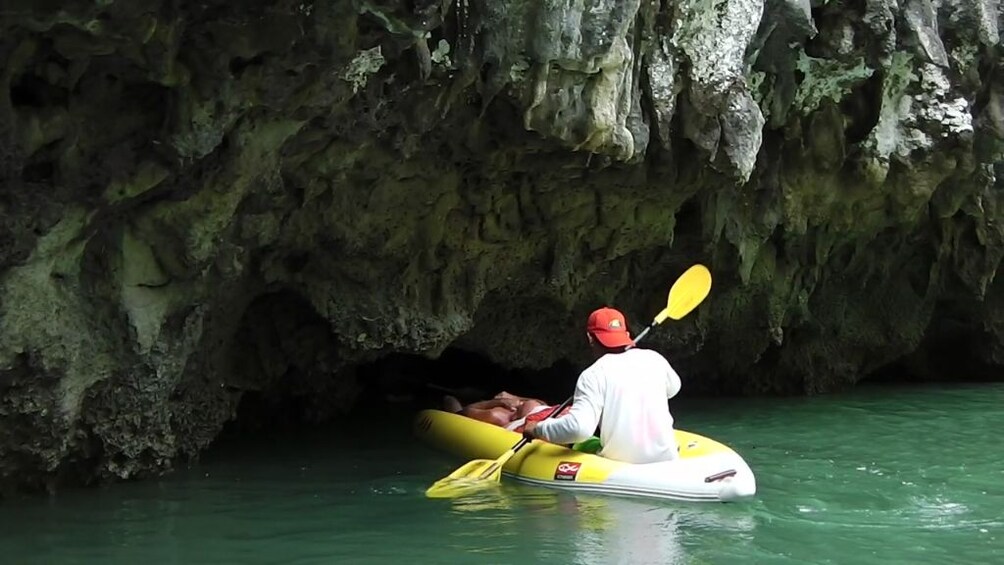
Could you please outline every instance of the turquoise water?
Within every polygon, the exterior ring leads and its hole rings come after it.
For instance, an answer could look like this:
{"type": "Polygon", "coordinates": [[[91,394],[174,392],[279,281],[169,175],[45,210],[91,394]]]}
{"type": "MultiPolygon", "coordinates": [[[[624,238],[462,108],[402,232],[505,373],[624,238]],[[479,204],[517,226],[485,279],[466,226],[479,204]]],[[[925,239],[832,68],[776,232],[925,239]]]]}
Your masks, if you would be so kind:
{"type": "Polygon", "coordinates": [[[726,442],[745,457],[757,475],[759,491],[755,500],[736,504],[659,502],[565,493],[503,481],[499,490],[459,501],[429,500],[422,493],[429,484],[464,463],[411,442],[407,414],[359,437],[359,421],[292,437],[255,438],[218,447],[196,465],[165,478],[0,503],[0,559],[4,563],[732,563],[1004,563],[1004,440],[1004,385],[975,386],[861,389],[845,395],[794,399],[677,401],[672,405],[679,427],[726,442]]]}

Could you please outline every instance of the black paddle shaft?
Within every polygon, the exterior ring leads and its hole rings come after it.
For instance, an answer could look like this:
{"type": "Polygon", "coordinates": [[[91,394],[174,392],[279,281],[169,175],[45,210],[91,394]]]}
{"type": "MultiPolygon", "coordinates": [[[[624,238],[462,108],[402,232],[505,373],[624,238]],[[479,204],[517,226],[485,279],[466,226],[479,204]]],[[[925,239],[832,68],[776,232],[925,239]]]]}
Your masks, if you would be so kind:
{"type": "MultiPolygon", "coordinates": [[[[569,405],[570,405],[574,397],[569,397],[546,417],[545,416],[544,420],[551,418],[563,410],[569,405]]],[[[513,451],[516,452],[532,440],[525,436],[513,447],[513,451]]]]}

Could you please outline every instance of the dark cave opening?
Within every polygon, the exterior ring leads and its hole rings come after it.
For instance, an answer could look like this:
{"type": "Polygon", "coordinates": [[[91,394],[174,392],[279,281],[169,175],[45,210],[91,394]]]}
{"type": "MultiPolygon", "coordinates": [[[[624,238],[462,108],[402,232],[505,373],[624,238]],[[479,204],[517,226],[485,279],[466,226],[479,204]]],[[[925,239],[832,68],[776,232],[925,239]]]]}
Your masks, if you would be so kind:
{"type": "Polygon", "coordinates": [[[946,311],[959,307],[955,305],[950,307],[942,306],[941,311],[927,331],[924,338],[916,350],[893,361],[864,376],[858,384],[939,383],[943,382],[964,383],[1001,382],[1004,378],[1004,371],[989,361],[992,339],[974,327],[971,316],[960,310],[946,311]]]}
{"type": "Polygon", "coordinates": [[[398,441],[408,436],[415,416],[421,409],[432,408],[441,409],[443,397],[451,393],[463,404],[490,398],[500,391],[537,398],[557,405],[573,392],[578,372],[559,364],[544,370],[510,370],[493,363],[483,356],[458,349],[448,349],[437,360],[418,355],[395,353],[358,367],[356,373],[364,384],[361,392],[348,412],[329,412],[326,419],[307,420],[302,416],[318,400],[282,391],[244,393],[235,420],[227,423],[203,457],[210,458],[222,453],[252,449],[264,443],[279,442],[321,441],[334,447],[364,446],[383,441],[398,441]]]}
{"type": "Polygon", "coordinates": [[[357,374],[363,387],[357,407],[367,410],[374,405],[399,404],[413,409],[439,407],[444,396],[451,395],[464,403],[487,399],[504,390],[517,395],[539,398],[551,402],[560,402],[573,391],[578,372],[571,363],[563,361],[544,369],[512,369],[499,365],[483,355],[457,348],[448,348],[438,357],[433,359],[421,355],[394,353],[357,368],[357,374]]]}
{"type": "Polygon", "coordinates": [[[236,409],[220,434],[222,439],[286,432],[382,415],[386,417],[408,417],[419,409],[442,407],[444,395],[452,395],[462,403],[487,399],[502,391],[558,403],[573,392],[578,371],[570,362],[560,362],[541,370],[507,368],[478,353],[455,347],[448,348],[437,357],[398,352],[379,354],[367,363],[341,359],[337,340],[329,325],[301,295],[291,291],[280,291],[258,297],[246,309],[230,347],[231,373],[227,377],[227,388],[241,393],[236,409]]]}
{"type": "Polygon", "coordinates": [[[885,384],[981,383],[1000,382],[1004,377],[1000,368],[979,361],[979,355],[974,349],[972,342],[962,337],[951,339],[944,339],[937,345],[919,350],[885,365],[863,377],[858,384],[864,385],[885,384]]]}
{"type": "Polygon", "coordinates": [[[551,403],[559,403],[572,393],[579,372],[569,362],[560,362],[545,369],[510,369],[497,364],[481,354],[450,347],[437,358],[405,353],[393,353],[332,376],[334,380],[353,379],[358,388],[352,404],[345,410],[324,403],[337,402],[336,397],[326,401],[313,385],[304,385],[303,374],[289,375],[289,382],[262,390],[244,391],[234,419],[226,424],[219,438],[227,440],[259,435],[278,434],[374,418],[391,421],[407,421],[419,410],[427,408],[442,408],[444,399],[448,395],[455,397],[463,404],[487,399],[504,390],[517,395],[538,398],[551,403]]]}
{"type": "Polygon", "coordinates": [[[240,399],[232,417],[225,425],[221,435],[226,437],[287,430],[322,422],[346,411],[353,401],[356,386],[351,374],[346,375],[337,369],[342,365],[337,341],[328,322],[318,314],[308,300],[295,291],[281,290],[257,297],[247,306],[229,345],[229,367],[225,385],[230,390],[240,392],[240,399]]]}

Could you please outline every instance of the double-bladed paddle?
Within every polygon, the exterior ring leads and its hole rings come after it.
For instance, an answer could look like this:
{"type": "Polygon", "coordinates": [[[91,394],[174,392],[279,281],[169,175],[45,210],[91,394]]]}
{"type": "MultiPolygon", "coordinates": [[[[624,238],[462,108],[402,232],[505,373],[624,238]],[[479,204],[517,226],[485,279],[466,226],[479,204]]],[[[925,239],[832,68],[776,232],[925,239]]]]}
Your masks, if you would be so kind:
{"type": "MultiPolygon", "coordinates": [[[[426,496],[433,498],[454,498],[500,482],[502,467],[521,449],[532,440],[525,437],[495,460],[481,459],[471,461],[462,466],[446,477],[436,482],[426,490],[426,496]]],[[[634,340],[634,344],[646,336],[650,330],[668,319],[679,320],[688,314],[706,298],[711,288],[711,274],[705,266],[698,264],[688,269],[671,287],[666,308],[659,312],[651,323],[634,340]]],[[[571,396],[548,415],[548,419],[559,413],[572,402],[571,396]]]]}

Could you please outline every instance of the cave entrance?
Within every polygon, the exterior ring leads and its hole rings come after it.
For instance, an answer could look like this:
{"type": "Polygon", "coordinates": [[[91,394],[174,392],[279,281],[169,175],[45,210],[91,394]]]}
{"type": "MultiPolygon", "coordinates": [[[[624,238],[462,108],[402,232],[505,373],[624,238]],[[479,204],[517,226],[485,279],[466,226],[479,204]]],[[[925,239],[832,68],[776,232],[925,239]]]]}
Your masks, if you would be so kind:
{"type": "Polygon", "coordinates": [[[357,374],[364,390],[359,403],[372,407],[390,404],[405,405],[412,409],[439,408],[444,395],[452,395],[463,403],[487,399],[504,390],[517,395],[540,398],[549,402],[559,403],[573,391],[578,372],[570,362],[561,361],[545,369],[515,369],[502,366],[481,354],[458,348],[449,348],[436,358],[412,354],[394,353],[358,367],[357,374]]]}
{"type": "Polygon", "coordinates": [[[227,438],[289,431],[362,418],[410,417],[417,409],[441,408],[444,395],[453,395],[463,404],[489,398],[502,390],[555,403],[561,402],[572,392],[579,371],[569,362],[560,362],[542,370],[506,368],[481,354],[455,347],[448,348],[437,357],[403,353],[375,354],[373,361],[361,363],[343,357],[329,323],[300,294],[290,291],[280,291],[258,297],[246,308],[230,345],[230,368],[225,386],[241,393],[233,418],[226,423],[221,436],[227,438]]]}
{"type": "Polygon", "coordinates": [[[927,340],[915,351],[875,370],[865,376],[858,384],[881,384],[936,383],[946,382],[959,383],[1000,382],[1004,376],[1000,367],[993,366],[982,361],[981,340],[973,337],[955,336],[942,336],[936,339],[927,340]]]}
{"type": "Polygon", "coordinates": [[[230,390],[240,391],[240,399],[233,418],[226,423],[222,435],[231,436],[280,431],[318,424],[347,413],[358,395],[359,388],[357,380],[351,371],[344,370],[336,338],[328,322],[316,312],[311,303],[295,291],[282,290],[260,296],[251,302],[244,312],[229,346],[229,367],[226,384],[230,390]]]}
{"type": "Polygon", "coordinates": [[[1001,367],[992,363],[993,339],[972,321],[980,318],[973,309],[980,306],[969,304],[944,303],[936,310],[934,319],[916,350],[879,368],[865,376],[859,383],[867,384],[929,383],[946,382],[956,383],[1001,381],[1004,376],[1001,367]]]}

